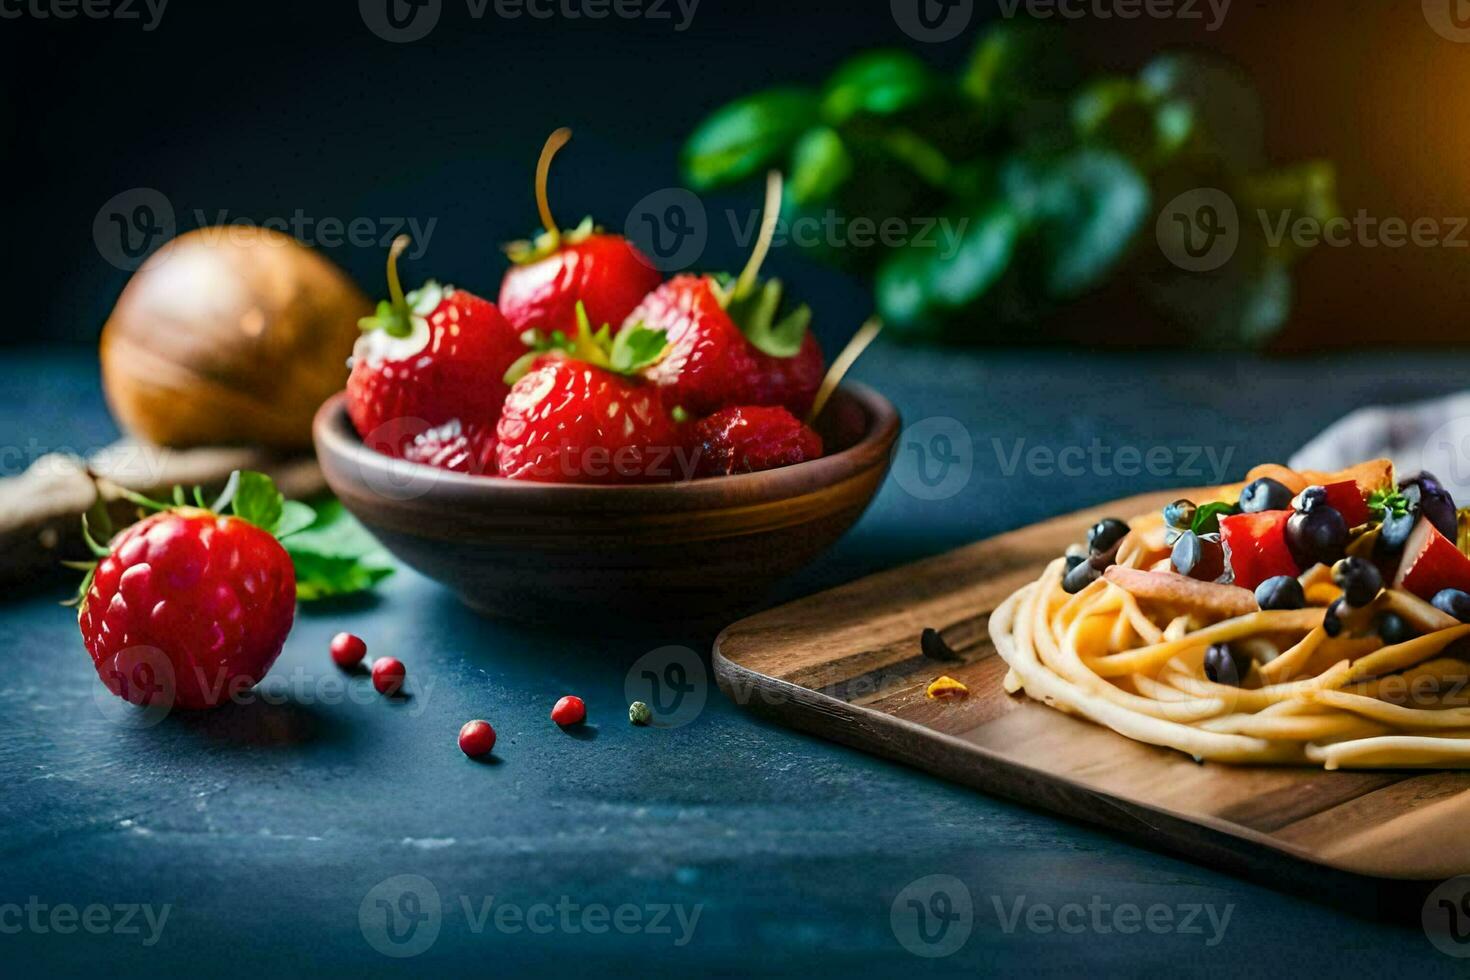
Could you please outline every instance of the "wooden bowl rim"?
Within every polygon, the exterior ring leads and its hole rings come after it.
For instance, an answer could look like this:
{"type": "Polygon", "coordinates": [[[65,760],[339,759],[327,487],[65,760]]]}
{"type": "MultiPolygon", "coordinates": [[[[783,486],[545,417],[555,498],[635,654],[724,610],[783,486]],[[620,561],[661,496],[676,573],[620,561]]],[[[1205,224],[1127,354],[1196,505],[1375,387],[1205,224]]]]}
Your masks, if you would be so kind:
{"type": "Polygon", "coordinates": [[[866,431],[854,446],[817,459],[768,471],[686,481],[632,485],[550,483],[463,474],[387,457],[365,446],[347,418],[344,391],[329,398],[318,411],[312,425],[317,452],[330,483],[339,478],[362,496],[378,496],[368,484],[367,473],[391,482],[396,474],[419,472],[433,477],[425,491],[405,501],[382,497],[382,503],[419,509],[445,506],[500,510],[506,508],[568,512],[583,509],[611,512],[686,511],[766,503],[803,495],[845,482],[876,467],[886,467],[899,432],[900,416],[890,401],[867,385],[846,381],[838,391],[861,405],[869,421],[866,431]]]}

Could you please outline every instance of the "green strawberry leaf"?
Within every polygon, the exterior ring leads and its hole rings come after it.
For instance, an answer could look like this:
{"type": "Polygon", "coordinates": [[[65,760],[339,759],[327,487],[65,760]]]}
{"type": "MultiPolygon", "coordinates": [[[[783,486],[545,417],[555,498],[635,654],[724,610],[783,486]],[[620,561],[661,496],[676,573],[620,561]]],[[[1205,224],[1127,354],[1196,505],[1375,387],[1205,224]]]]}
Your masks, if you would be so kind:
{"type": "Polygon", "coordinates": [[[725,298],[726,310],[754,347],[773,357],[793,357],[800,351],[811,320],[811,311],[807,305],[801,304],[778,318],[784,299],[783,285],[779,280],[768,280],[745,296],[738,296],[733,289],[721,290],[725,298]]]}
{"type": "Polygon", "coordinates": [[[397,338],[405,338],[414,333],[415,321],[425,320],[441,304],[447,289],[430,279],[418,289],[407,293],[404,307],[398,307],[388,300],[379,301],[375,314],[359,319],[359,328],[364,331],[380,329],[397,338]]]}
{"type": "Polygon", "coordinates": [[[519,265],[532,263],[550,256],[566,246],[579,244],[594,234],[600,234],[603,229],[594,223],[593,219],[589,214],[574,228],[561,230],[556,236],[544,229],[529,239],[513,241],[502,246],[502,250],[513,264],[519,265]]]}
{"type": "Polygon", "coordinates": [[[317,520],[317,515],[313,508],[306,504],[298,501],[284,501],[281,517],[273,530],[278,540],[284,539],[309,527],[317,520]]]}
{"type": "Polygon", "coordinates": [[[632,374],[655,363],[662,358],[667,346],[667,332],[651,330],[639,323],[623,328],[612,343],[609,359],[612,370],[625,374],[632,374]]]}
{"type": "Polygon", "coordinates": [[[290,556],[296,569],[298,598],[304,602],[357,593],[370,589],[395,571],[392,559],[371,534],[335,499],[328,499],[317,506],[315,523],[292,534],[282,543],[290,556]]]}
{"type": "Polygon", "coordinates": [[[265,474],[252,471],[240,471],[234,494],[229,503],[234,515],[268,532],[273,532],[283,515],[285,500],[271,478],[265,474]]]}

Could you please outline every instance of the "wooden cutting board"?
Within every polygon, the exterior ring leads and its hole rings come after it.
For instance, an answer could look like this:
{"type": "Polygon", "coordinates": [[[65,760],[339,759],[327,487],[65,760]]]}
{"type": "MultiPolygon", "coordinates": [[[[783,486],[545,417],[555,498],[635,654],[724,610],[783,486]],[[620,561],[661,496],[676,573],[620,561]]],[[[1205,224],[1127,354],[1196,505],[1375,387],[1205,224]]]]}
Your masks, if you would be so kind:
{"type": "Polygon", "coordinates": [[[753,616],[726,629],[715,643],[714,666],[721,688],[740,704],[799,728],[983,790],[1124,832],[1144,842],[1217,866],[1311,889],[1389,880],[1438,882],[1470,870],[1470,772],[1353,771],[1198,764],[1176,751],[1148,746],[1002,690],[1006,666],[991,644],[987,626],[990,612],[1105,515],[1126,518],[1161,507],[1187,490],[1127,499],[1049,521],[871,577],[753,616]],[[919,636],[926,626],[938,629],[963,662],[946,664],[923,656],[919,636]],[[966,701],[927,700],[925,686],[942,673],[964,681],[972,692],[966,701]]]}

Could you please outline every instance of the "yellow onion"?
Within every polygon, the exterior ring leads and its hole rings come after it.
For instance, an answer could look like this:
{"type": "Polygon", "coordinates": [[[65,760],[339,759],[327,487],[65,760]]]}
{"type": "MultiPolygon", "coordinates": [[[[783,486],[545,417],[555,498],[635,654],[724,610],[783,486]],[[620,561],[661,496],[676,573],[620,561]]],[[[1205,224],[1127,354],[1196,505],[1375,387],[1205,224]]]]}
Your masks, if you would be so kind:
{"type": "Polygon", "coordinates": [[[103,384],[109,405],[121,425],[136,437],[162,446],[251,445],[285,449],[310,447],[312,418],[320,403],[345,385],[348,359],[358,334],[357,320],[371,311],[371,303],[341,269],[288,235],[261,227],[229,226],[200,229],[175,238],[151,257],[130,280],[104,328],[101,341],[103,384]]]}

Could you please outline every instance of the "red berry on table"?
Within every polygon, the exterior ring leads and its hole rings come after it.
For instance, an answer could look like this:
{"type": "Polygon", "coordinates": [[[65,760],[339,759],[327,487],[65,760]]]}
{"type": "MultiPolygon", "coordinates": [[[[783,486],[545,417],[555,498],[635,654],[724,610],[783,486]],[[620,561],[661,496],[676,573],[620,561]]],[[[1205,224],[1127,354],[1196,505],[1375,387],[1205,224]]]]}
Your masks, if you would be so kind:
{"type": "Polygon", "coordinates": [[[496,733],[491,725],[483,720],[473,720],[464,724],[459,732],[458,739],[459,748],[466,756],[474,758],[483,756],[491,752],[496,742],[496,733]]]}
{"type": "Polygon", "coordinates": [[[569,695],[561,698],[557,701],[551,712],[551,720],[561,726],[568,726],[583,723],[586,718],[586,710],[584,702],[581,698],[569,695]]]}
{"type": "Polygon", "coordinates": [[[355,347],[347,390],[347,408],[356,430],[372,448],[397,457],[427,430],[459,420],[465,426],[493,427],[509,387],[501,379],[509,367],[527,351],[523,342],[493,304],[469,292],[430,281],[414,292],[404,294],[395,263],[409,241],[402,235],[394,243],[388,258],[389,300],[380,302],[376,314],[361,321],[363,332],[355,347]]]}
{"type": "Polygon", "coordinates": [[[823,445],[819,435],[782,407],[741,406],[723,409],[694,424],[692,442],[696,458],[696,472],[703,477],[768,470],[818,458],[822,455],[823,445]]]}
{"type": "Polygon", "coordinates": [[[590,217],[573,230],[561,230],[551,215],[546,191],[550,164],[557,151],[570,139],[570,130],[560,128],[550,136],[543,149],[536,173],[536,199],[544,230],[534,241],[513,243],[506,249],[513,263],[502,282],[498,300],[502,313],[517,332],[535,330],[546,334],[572,328],[575,304],[581,300],[593,322],[612,324],[615,332],[638,302],[662,280],[653,263],[621,235],[605,233],[593,227],[590,217]]]}
{"type": "Polygon", "coordinates": [[[665,346],[662,335],[636,328],[626,330],[610,341],[605,331],[593,334],[580,304],[578,340],[572,351],[535,357],[531,370],[513,384],[497,428],[499,473],[508,478],[545,482],[613,484],[682,478],[680,436],[657,388],[625,373],[660,355],[665,346]]]}
{"type": "Polygon", "coordinates": [[[335,635],[330,644],[331,657],[338,666],[347,667],[360,663],[366,653],[367,649],[365,642],[360,638],[347,632],[342,632],[335,635]]]}
{"type": "Polygon", "coordinates": [[[109,549],[94,545],[100,559],[82,586],[78,621],[83,640],[101,680],[115,694],[135,704],[196,709],[216,706],[256,684],[278,657],[295,618],[296,580],[291,558],[273,535],[283,520],[279,495],[267,477],[254,473],[237,475],[233,482],[250,485],[250,502],[274,494],[275,505],[256,509],[235,498],[235,514],[223,515],[201,507],[177,506],[148,517],[114,536],[109,549]]]}
{"type": "Polygon", "coordinates": [[[396,695],[402,688],[406,675],[406,669],[402,662],[392,657],[382,657],[374,661],[371,668],[372,682],[377,691],[386,696],[396,695]]]}
{"type": "Polygon", "coordinates": [[[680,275],[654,290],[626,318],[625,327],[637,324],[666,333],[670,351],[643,373],[664,390],[666,402],[701,416],[731,405],[781,405],[800,417],[807,413],[822,382],[824,367],[820,347],[809,330],[810,310],[805,304],[784,310],[785,296],[780,281],[759,279],[759,271],[770,244],[779,210],[781,189],[779,176],[773,174],[768,183],[765,220],[750,259],[738,279],[727,281],[708,275],[680,275]]]}

